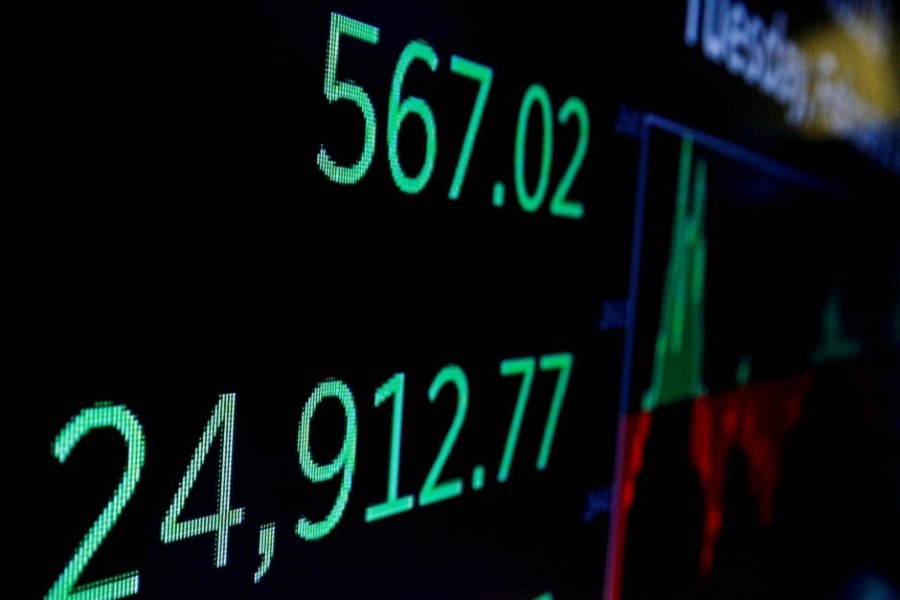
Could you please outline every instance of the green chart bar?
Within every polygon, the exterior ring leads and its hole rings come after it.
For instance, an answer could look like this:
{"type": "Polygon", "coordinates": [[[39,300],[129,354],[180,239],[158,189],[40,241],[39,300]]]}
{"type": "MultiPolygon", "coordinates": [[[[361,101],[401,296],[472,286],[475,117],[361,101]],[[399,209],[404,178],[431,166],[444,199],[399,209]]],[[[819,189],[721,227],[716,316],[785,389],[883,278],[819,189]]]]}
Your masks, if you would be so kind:
{"type": "Polygon", "coordinates": [[[666,275],[660,317],[660,324],[655,346],[651,383],[642,400],[642,410],[651,412],[661,405],[695,397],[706,392],[703,379],[704,343],[704,306],[707,244],[705,229],[707,192],[706,188],[707,164],[702,158],[694,162],[692,138],[683,137],[681,146],[670,255],[666,275]]]}

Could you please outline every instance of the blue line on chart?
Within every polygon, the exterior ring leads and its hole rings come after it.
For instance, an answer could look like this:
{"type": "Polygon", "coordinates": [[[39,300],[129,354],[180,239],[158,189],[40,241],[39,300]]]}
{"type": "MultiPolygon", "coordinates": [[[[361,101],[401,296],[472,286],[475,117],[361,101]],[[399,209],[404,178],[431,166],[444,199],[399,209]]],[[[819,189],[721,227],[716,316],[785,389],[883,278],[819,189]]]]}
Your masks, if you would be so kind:
{"type": "Polygon", "coordinates": [[[641,144],[632,241],[632,253],[630,269],[625,343],[617,427],[616,448],[610,517],[604,597],[608,600],[612,600],[612,571],[617,561],[616,541],[618,532],[618,521],[620,490],[624,464],[626,419],[631,379],[631,373],[635,332],[636,309],[643,231],[644,208],[646,193],[646,185],[649,162],[650,123],[645,119],[642,125],[640,135],[641,144]]]}
{"type": "Polygon", "coordinates": [[[842,186],[749,150],[741,146],[651,113],[645,113],[642,118],[639,137],[641,146],[640,152],[633,232],[628,298],[626,303],[625,342],[617,428],[616,449],[612,490],[604,598],[612,600],[612,571],[617,562],[617,549],[615,544],[618,532],[619,501],[625,448],[625,433],[635,338],[635,325],[640,273],[644,213],[649,165],[650,134],[652,126],[675,135],[689,137],[697,144],[736,161],[756,168],[780,179],[835,197],[850,198],[850,192],[842,186]]]}
{"type": "Polygon", "coordinates": [[[740,162],[750,165],[782,179],[801,185],[832,196],[843,197],[849,197],[851,193],[842,186],[783,163],[756,153],[743,147],[660,116],[648,112],[644,117],[644,122],[649,126],[654,126],[664,131],[677,135],[691,137],[695,143],[740,162]]]}

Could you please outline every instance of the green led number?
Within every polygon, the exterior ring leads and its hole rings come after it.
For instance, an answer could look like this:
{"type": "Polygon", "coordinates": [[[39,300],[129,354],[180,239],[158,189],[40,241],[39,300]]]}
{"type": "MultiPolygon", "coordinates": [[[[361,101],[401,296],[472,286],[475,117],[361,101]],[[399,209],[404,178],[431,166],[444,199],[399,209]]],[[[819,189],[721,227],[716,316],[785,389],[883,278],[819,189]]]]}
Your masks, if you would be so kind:
{"type": "Polygon", "coordinates": [[[474,145],[488,99],[493,77],[493,70],[489,67],[479,64],[453,54],[451,58],[451,71],[456,74],[479,82],[479,88],[473,108],[448,196],[449,199],[455,200],[459,198],[462,187],[470,161],[474,145]]]}
{"type": "Polygon", "coordinates": [[[542,372],[553,370],[559,371],[544,430],[536,464],[537,470],[544,471],[548,463],[563,403],[569,383],[573,361],[573,355],[568,353],[542,355],[538,361],[532,357],[503,360],[499,368],[503,377],[521,375],[522,379],[505,446],[498,475],[498,482],[504,482],[508,479],[535,375],[536,364],[542,372]]]}
{"type": "Polygon", "coordinates": [[[392,415],[390,458],[388,476],[388,496],[385,502],[367,507],[365,514],[365,521],[370,522],[395,515],[413,509],[414,499],[412,495],[407,495],[401,498],[398,496],[403,410],[405,374],[401,372],[394,375],[375,392],[375,407],[380,406],[393,397],[394,401],[392,415]]]}
{"type": "Polygon", "coordinates": [[[324,93],[330,104],[340,100],[347,100],[357,105],[362,113],[365,124],[365,131],[362,152],[357,162],[350,166],[342,166],[335,163],[322,145],[317,156],[317,164],[328,179],[339,184],[349,185],[359,182],[366,174],[373,160],[376,140],[376,122],[375,113],[370,97],[359,85],[337,80],[337,69],[339,57],[339,48],[341,36],[347,36],[374,45],[378,43],[380,31],[377,27],[363,23],[337,13],[332,13],[325,68],[324,93]]]}
{"type": "Polygon", "coordinates": [[[580,202],[566,198],[573,183],[583,163],[587,150],[590,130],[588,110],[582,99],[575,97],[570,97],[563,105],[558,114],[558,121],[560,125],[565,125],[573,114],[576,118],[579,126],[579,133],[574,154],[552,198],[549,210],[551,214],[564,218],[581,219],[584,213],[584,207],[580,202]]]}
{"type": "Polygon", "coordinates": [[[574,356],[570,353],[547,354],[540,357],[539,367],[541,371],[559,370],[559,371],[544,432],[536,465],[537,470],[542,470],[546,468],[554,439],[560,414],[570,379],[574,356]]]}
{"type": "Polygon", "coordinates": [[[194,451],[189,464],[163,520],[161,528],[161,542],[170,543],[212,533],[216,534],[216,543],[214,551],[214,562],[219,569],[227,564],[229,528],[243,523],[244,508],[231,509],[231,499],[235,412],[235,393],[221,395],[194,451]],[[216,438],[221,433],[217,495],[218,505],[217,514],[195,518],[182,522],[178,520],[187,502],[189,496],[216,438]]]}
{"type": "Polygon", "coordinates": [[[457,392],[457,407],[453,420],[436,459],[427,476],[419,495],[419,504],[423,506],[449,499],[462,494],[463,486],[461,478],[456,478],[442,482],[438,482],[448,458],[456,442],[464,422],[469,400],[469,389],[467,377],[464,372],[459,366],[451,364],[446,366],[437,374],[430,387],[428,393],[430,401],[435,402],[442,388],[449,384],[455,385],[457,392]]]}
{"type": "Polygon", "coordinates": [[[123,476],[110,500],[79,545],[73,557],[46,596],[47,600],[77,599],[82,600],[113,600],[137,594],[139,589],[139,571],[134,571],[114,576],[75,588],[80,576],[106,536],[110,532],[136,488],[144,462],[146,444],[140,421],[125,407],[120,405],[100,405],[83,410],[66,424],[54,440],[51,453],[63,464],[81,439],[94,429],[109,427],[119,432],[125,441],[127,452],[127,461],[123,476]]]}
{"type": "Polygon", "coordinates": [[[549,185],[553,146],[553,127],[551,103],[547,90],[542,85],[535,83],[528,88],[523,97],[518,118],[515,145],[514,159],[515,173],[515,186],[520,206],[527,212],[536,212],[543,204],[549,185]],[[528,134],[528,126],[531,112],[535,104],[539,107],[543,128],[540,169],[537,186],[534,193],[529,193],[525,179],[526,145],[528,134]]]}
{"type": "MultiPolygon", "coordinates": [[[[528,88],[523,97],[518,118],[514,152],[514,176],[516,191],[520,206],[527,212],[536,212],[543,204],[549,187],[553,152],[553,130],[552,107],[548,92],[542,85],[535,83],[528,88]],[[533,193],[529,192],[525,176],[526,154],[529,119],[536,103],[540,111],[542,127],[540,171],[537,184],[533,193]]],[[[570,97],[562,106],[557,116],[560,125],[566,125],[572,116],[576,118],[579,128],[579,134],[572,158],[557,188],[552,197],[549,210],[552,215],[565,218],[578,219],[584,218],[584,207],[580,202],[566,198],[583,163],[587,152],[590,130],[590,123],[588,110],[583,100],[577,97],[570,97]]]]}
{"type": "Polygon", "coordinates": [[[318,540],[331,532],[341,519],[349,498],[355,466],[358,422],[355,402],[351,390],[344,382],[334,379],[328,379],[317,386],[313,391],[303,409],[299,426],[298,445],[299,461],[304,475],[314,483],[321,483],[332,479],[343,470],[341,485],[333,507],[323,520],[314,522],[302,516],[298,521],[295,533],[304,540],[318,540]],[[310,432],[312,420],[317,408],[327,398],[336,398],[342,404],[345,415],[345,433],[341,450],[330,463],[320,464],[315,461],[310,445],[310,432]]]}
{"type": "Polygon", "coordinates": [[[401,89],[409,68],[414,61],[419,60],[425,62],[433,72],[438,68],[438,58],[432,48],[422,41],[411,41],[401,53],[393,76],[389,100],[387,138],[390,169],[394,182],[401,191],[408,194],[416,194],[421,192],[430,179],[435,165],[437,149],[437,136],[435,119],[432,110],[424,99],[417,97],[409,97],[401,100],[401,89]],[[414,178],[405,174],[399,160],[399,135],[403,121],[411,114],[417,115],[424,125],[426,137],[426,150],[424,162],[419,173],[414,178]]]}
{"type": "Polygon", "coordinates": [[[523,420],[535,374],[536,362],[534,358],[507,359],[502,361],[500,367],[501,376],[521,375],[522,379],[518,396],[505,445],[498,476],[498,482],[506,482],[510,471],[523,420]]]}

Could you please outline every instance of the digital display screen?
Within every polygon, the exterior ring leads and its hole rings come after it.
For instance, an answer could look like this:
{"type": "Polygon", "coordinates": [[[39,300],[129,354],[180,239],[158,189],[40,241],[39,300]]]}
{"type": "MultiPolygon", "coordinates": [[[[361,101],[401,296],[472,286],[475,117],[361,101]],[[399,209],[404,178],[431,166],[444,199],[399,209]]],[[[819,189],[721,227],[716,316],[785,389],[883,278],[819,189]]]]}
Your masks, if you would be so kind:
{"type": "Polygon", "coordinates": [[[685,0],[660,6],[563,2],[517,7],[470,2],[317,2],[228,0],[207,6],[80,4],[35,17],[30,142],[39,165],[23,170],[37,198],[16,212],[11,374],[22,390],[12,411],[13,462],[25,456],[26,582],[16,595],[29,598],[384,598],[560,600],[571,598],[897,598],[900,557],[900,228],[894,205],[900,198],[900,31],[892,2],[826,0],[796,8],[763,1],[685,0]]]}

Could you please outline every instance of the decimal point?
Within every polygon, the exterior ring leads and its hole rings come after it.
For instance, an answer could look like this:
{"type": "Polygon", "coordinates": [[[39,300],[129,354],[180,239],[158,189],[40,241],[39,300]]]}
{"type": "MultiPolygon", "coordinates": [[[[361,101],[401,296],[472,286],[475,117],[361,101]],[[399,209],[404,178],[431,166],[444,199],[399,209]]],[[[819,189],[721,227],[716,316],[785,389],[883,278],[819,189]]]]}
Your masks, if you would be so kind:
{"type": "Polygon", "coordinates": [[[472,487],[475,491],[482,489],[485,483],[485,469],[483,465],[478,465],[473,469],[472,483],[472,487]]]}
{"type": "Polygon", "coordinates": [[[493,192],[493,204],[495,207],[499,207],[503,206],[505,199],[505,185],[501,182],[497,181],[494,185],[493,192]]]}

